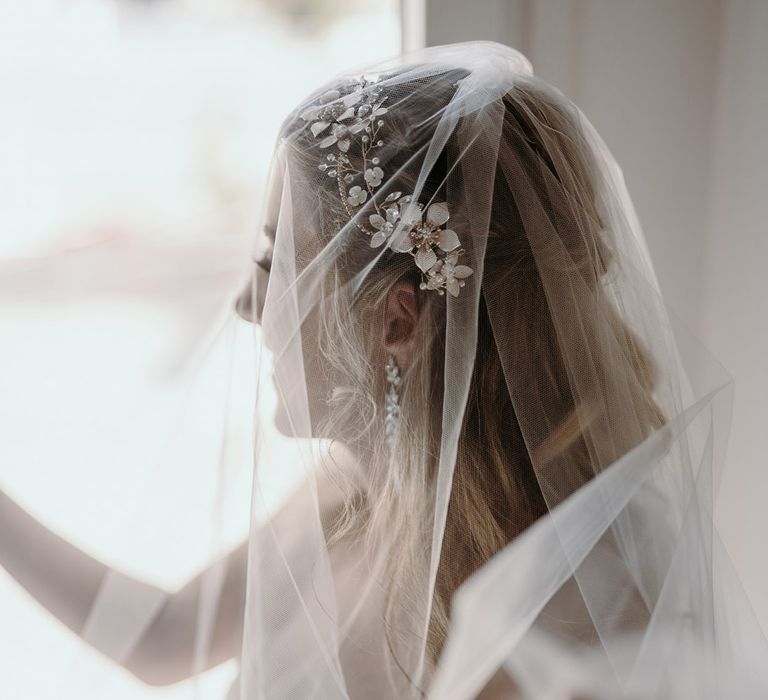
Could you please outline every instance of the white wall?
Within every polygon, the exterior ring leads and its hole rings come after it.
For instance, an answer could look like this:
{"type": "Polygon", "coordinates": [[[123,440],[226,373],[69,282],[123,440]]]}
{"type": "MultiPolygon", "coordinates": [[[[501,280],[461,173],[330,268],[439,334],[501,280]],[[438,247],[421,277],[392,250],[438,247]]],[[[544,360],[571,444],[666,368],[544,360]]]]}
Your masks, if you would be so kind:
{"type": "Polygon", "coordinates": [[[726,3],[722,27],[717,106],[714,119],[708,236],[704,244],[702,319],[702,337],[716,355],[735,376],[735,400],[728,466],[721,493],[721,508],[725,515],[723,533],[765,629],[768,629],[768,560],[765,554],[768,529],[768,359],[768,3],[763,0],[742,0],[726,3]]]}
{"type": "Polygon", "coordinates": [[[763,554],[768,523],[768,463],[765,437],[768,433],[768,157],[768,2],[761,0],[485,0],[471,4],[460,0],[425,0],[427,19],[423,40],[430,45],[477,38],[494,39],[519,48],[531,59],[536,73],[561,88],[588,116],[619,162],[640,219],[665,297],[672,308],[735,377],[734,417],[718,512],[723,536],[764,628],[768,631],[768,562],[763,554]]]}

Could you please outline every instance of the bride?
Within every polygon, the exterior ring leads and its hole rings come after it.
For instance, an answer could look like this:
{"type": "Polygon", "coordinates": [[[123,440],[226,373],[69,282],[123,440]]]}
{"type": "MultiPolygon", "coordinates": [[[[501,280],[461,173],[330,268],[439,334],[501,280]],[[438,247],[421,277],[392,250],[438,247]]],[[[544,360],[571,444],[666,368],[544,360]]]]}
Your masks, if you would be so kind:
{"type": "MultiPolygon", "coordinates": [[[[741,598],[711,520],[722,431],[717,409],[728,391],[693,374],[674,322],[664,305],[620,169],[584,115],[563,94],[536,76],[523,54],[497,43],[473,42],[429,49],[338,77],[309,96],[284,121],[275,152],[265,212],[248,284],[234,305],[238,313],[258,326],[257,362],[271,357],[279,431],[296,440],[306,476],[280,509],[242,544],[176,592],[162,591],[103,566],[45,528],[0,492],[0,562],[46,608],[88,642],[150,685],[169,685],[235,656],[242,667],[232,698],[609,698],[726,697],[737,681],[741,698],[753,692],[733,650],[747,642],[747,618],[734,615],[741,598]]],[[[260,508],[263,477],[285,468],[267,453],[257,420],[253,509],[260,508]]]]}

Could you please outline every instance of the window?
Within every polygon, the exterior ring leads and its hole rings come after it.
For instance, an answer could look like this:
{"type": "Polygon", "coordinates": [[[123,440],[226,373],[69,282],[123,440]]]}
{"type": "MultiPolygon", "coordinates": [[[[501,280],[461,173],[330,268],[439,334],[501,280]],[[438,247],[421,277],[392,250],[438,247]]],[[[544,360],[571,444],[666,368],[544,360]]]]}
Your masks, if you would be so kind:
{"type": "MultiPolygon", "coordinates": [[[[177,586],[208,558],[216,459],[227,400],[226,359],[219,346],[194,345],[217,327],[216,311],[250,251],[278,126],[290,107],[339,70],[398,52],[400,40],[398,0],[45,0],[0,8],[0,191],[2,218],[0,262],[14,273],[0,281],[0,340],[3,366],[15,369],[0,376],[0,393],[9,398],[0,408],[5,437],[0,446],[1,485],[47,526],[112,566],[162,585],[177,586]],[[182,415],[186,417],[172,454],[163,442],[182,415]],[[195,296],[191,283],[197,278],[220,295],[195,296]],[[174,509],[172,501],[182,483],[184,506],[174,509]],[[206,372],[194,374],[205,355],[206,372]]],[[[0,566],[0,656],[3,660],[2,696],[18,698],[187,698],[188,687],[147,688],[88,648],[25,594],[0,566]]],[[[204,674],[202,698],[223,698],[236,670],[230,663],[204,674]]],[[[230,503],[233,539],[247,523],[248,490],[239,503],[230,503]]],[[[243,479],[249,469],[247,448],[232,455],[243,479]]],[[[247,413],[248,387],[238,386],[233,401],[247,413]]],[[[243,430],[237,444],[249,443],[243,430]]]]}

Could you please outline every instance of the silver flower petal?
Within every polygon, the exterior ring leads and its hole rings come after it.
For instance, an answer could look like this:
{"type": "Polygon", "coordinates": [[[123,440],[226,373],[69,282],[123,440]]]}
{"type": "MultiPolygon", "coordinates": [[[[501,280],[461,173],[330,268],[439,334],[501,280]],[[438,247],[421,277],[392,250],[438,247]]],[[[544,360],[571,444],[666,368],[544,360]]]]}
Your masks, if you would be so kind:
{"type": "Polygon", "coordinates": [[[421,207],[416,203],[407,202],[404,206],[401,206],[400,218],[406,225],[412,225],[421,219],[421,207]]]}
{"type": "Polygon", "coordinates": [[[362,90],[357,90],[345,96],[343,100],[344,107],[349,107],[353,106],[357,104],[361,101],[363,95],[362,90]]]}
{"type": "Polygon", "coordinates": [[[370,242],[370,246],[374,248],[379,247],[387,240],[387,235],[385,231],[379,230],[371,236],[370,242]]]}
{"type": "Polygon", "coordinates": [[[351,205],[358,206],[362,204],[366,201],[368,195],[367,191],[362,189],[359,185],[354,185],[356,186],[351,187],[348,193],[347,200],[351,205]]]}
{"type": "Polygon", "coordinates": [[[448,206],[444,203],[434,203],[427,208],[426,219],[427,223],[436,226],[440,226],[449,220],[448,206]]]}
{"type": "Polygon", "coordinates": [[[320,96],[319,100],[321,104],[326,104],[339,98],[341,93],[336,89],[332,89],[327,91],[320,96]]]}
{"type": "Polygon", "coordinates": [[[343,124],[336,123],[332,128],[333,134],[338,138],[342,138],[348,134],[348,127],[343,124]]]}
{"type": "Polygon", "coordinates": [[[422,272],[425,272],[435,265],[437,261],[437,256],[430,246],[426,248],[422,247],[417,252],[415,258],[416,264],[422,272]]]}
{"type": "Polygon", "coordinates": [[[367,168],[364,174],[364,179],[373,187],[377,187],[381,184],[384,173],[380,167],[367,168]]]}
{"type": "Polygon", "coordinates": [[[305,121],[311,121],[316,120],[322,108],[318,106],[314,106],[307,109],[301,113],[300,117],[305,121]]]}
{"type": "Polygon", "coordinates": [[[440,230],[438,245],[444,252],[449,252],[454,250],[460,246],[460,241],[457,234],[451,229],[440,230]]]}
{"type": "Polygon", "coordinates": [[[370,223],[375,229],[380,230],[384,228],[386,221],[383,217],[378,214],[372,214],[369,218],[370,223]]]}
{"type": "Polygon", "coordinates": [[[330,126],[330,121],[317,121],[311,125],[310,129],[314,137],[316,137],[330,126]]]}
{"type": "Polygon", "coordinates": [[[410,228],[401,222],[395,229],[395,230],[391,237],[390,245],[396,252],[409,253],[413,250],[413,243],[410,238],[410,228]]]}

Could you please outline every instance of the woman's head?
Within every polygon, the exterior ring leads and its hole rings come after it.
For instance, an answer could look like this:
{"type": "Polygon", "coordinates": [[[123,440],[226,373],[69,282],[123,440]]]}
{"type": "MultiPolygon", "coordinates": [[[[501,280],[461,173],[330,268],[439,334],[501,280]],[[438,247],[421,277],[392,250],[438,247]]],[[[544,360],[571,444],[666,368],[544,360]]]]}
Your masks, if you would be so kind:
{"type": "Polygon", "coordinates": [[[314,435],[343,441],[355,450],[364,468],[364,486],[349,482],[347,505],[327,534],[332,541],[363,535],[385,552],[381,572],[389,593],[385,616],[394,659],[409,672],[402,655],[414,630],[411,612],[429,606],[428,649],[435,659],[446,635],[450,596],[464,579],[533,522],[664,421],[654,403],[651,362],[637,337],[621,320],[607,287],[615,253],[595,164],[580,127],[578,111],[557,93],[519,73],[504,88],[463,67],[412,66],[362,83],[339,82],[291,113],[282,131],[277,195],[273,198],[275,240],[272,274],[279,265],[281,282],[265,296],[276,303],[264,331],[284,370],[284,389],[291,381],[307,387],[303,402],[285,406],[294,427],[306,421],[314,435]],[[400,424],[394,445],[385,441],[386,360],[393,355],[401,369],[400,424]],[[412,232],[424,223],[435,234],[429,243],[412,232]],[[438,560],[433,570],[429,564],[437,533],[438,560]],[[300,329],[299,345],[289,329],[300,329]]]}

